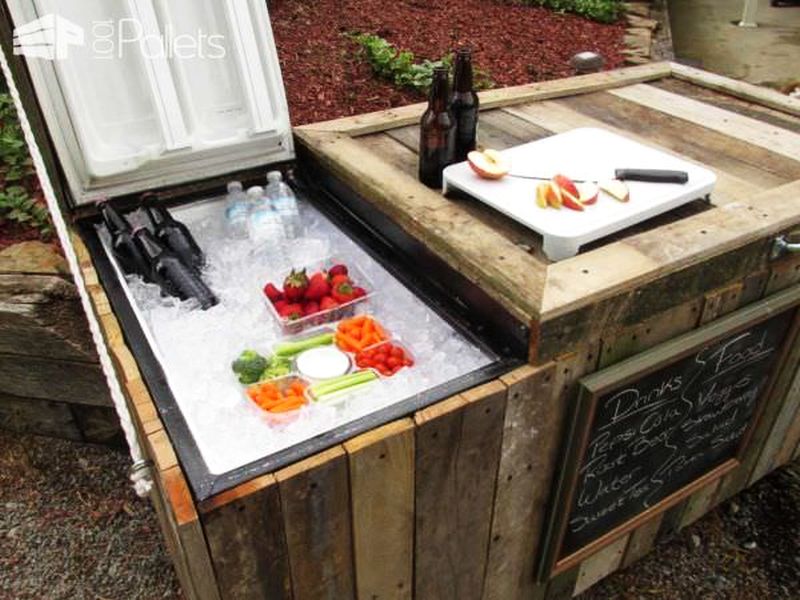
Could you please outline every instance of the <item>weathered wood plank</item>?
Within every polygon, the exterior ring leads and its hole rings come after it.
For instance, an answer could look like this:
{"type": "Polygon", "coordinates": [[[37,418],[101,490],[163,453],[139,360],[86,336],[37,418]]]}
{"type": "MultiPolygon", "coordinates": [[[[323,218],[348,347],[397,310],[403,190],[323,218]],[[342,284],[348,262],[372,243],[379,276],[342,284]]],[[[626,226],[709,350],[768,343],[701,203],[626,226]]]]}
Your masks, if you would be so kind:
{"type": "MultiPolygon", "coordinates": [[[[522,102],[539,100],[604,89],[635,83],[654,80],[669,76],[672,70],[668,63],[652,63],[650,64],[581,76],[484,91],[479,94],[481,109],[487,109],[510,105],[522,102]]],[[[331,132],[346,133],[352,136],[364,135],[413,124],[419,120],[426,106],[424,102],[392,109],[307,125],[295,129],[296,132],[305,131],[331,132]]]]}
{"type": "MultiPolygon", "coordinates": [[[[578,347],[572,352],[558,357],[555,362],[556,368],[553,384],[553,397],[551,409],[543,415],[538,428],[542,436],[542,443],[539,450],[541,454],[541,475],[538,484],[551,494],[554,487],[560,484],[562,478],[566,475],[563,471],[562,464],[566,450],[563,446],[566,429],[569,425],[567,418],[578,399],[578,380],[585,375],[595,371],[599,362],[600,352],[600,344],[599,340],[587,345],[578,347]]],[[[540,542],[540,554],[552,544],[557,533],[555,529],[557,524],[553,513],[558,510],[551,506],[552,510],[547,511],[546,520],[540,542]]],[[[577,568],[563,572],[557,579],[563,582],[565,574],[574,571],[574,579],[577,579],[577,568]]],[[[547,590],[547,598],[551,597],[552,580],[547,590]]],[[[550,573],[542,573],[540,579],[547,577],[550,573]]]]}
{"type": "Polygon", "coordinates": [[[642,526],[631,532],[626,550],[622,560],[620,564],[620,568],[626,568],[648,554],[655,544],[656,537],[660,528],[663,517],[663,513],[646,522],[642,526]]]}
{"type": "Polygon", "coordinates": [[[658,81],[651,82],[650,85],[729,111],[756,119],[763,122],[795,132],[800,134],[800,117],[796,116],[750,101],[744,100],[735,96],[697,85],[676,78],[666,78],[658,81]]]}
{"type": "MultiPolygon", "coordinates": [[[[800,371],[797,367],[799,363],[795,363],[794,367],[795,371],[794,375],[787,375],[787,387],[776,389],[775,394],[783,394],[781,401],[781,406],[771,430],[766,439],[749,481],[747,485],[751,485],[785,462],[784,456],[779,456],[787,439],[791,439],[795,434],[790,435],[790,431],[795,425],[796,416],[800,410],[800,371]]],[[[791,369],[792,365],[787,362],[787,367],[791,369]]]]}
{"type": "Polygon", "coordinates": [[[501,382],[495,381],[420,411],[416,414],[415,501],[416,518],[414,595],[419,598],[460,599],[480,598],[483,588],[495,487],[499,458],[507,390],[501,382]]]}
{"type": "Polygon", "coordinates": [[[511,146],[531,142],[551,136],[553,132],[547,128],[539,126],[514,116],[509,113],[499,109],[495,109],[481,113],[479,135],[483,129],[490,127],[495,137],[502,138],[507,146],[511,146]]]}
{"type": "MultiPolygon", "coordinates": [[[[563,101],[548,101],[522,105],[504,109],[506,112],[561,133],[579,127],[600,127],[649,146],[654,146],[672,155],[699,165],[705,165],[705,160],[719,160],[720,157],[711,155],[702,146],[687,140],[674,149],[658,138],[658,130],[652,134],[649,129],[646,136],[639,125],[641,121],[631,123],[627,119],[623,125],[612,122],[613,114],[593,115],[578,109],[574,102],[580,98],[576,97],[563,101]],[[688,150],[696,151],[697,155],[689,154],[688,150]]],[[[714,201],[717,205],[737,201],[745,201],[764,189],[757,184],[724,169],[716,174],[718,178],[714,193],[714,201]]],[[[581,109],[592,110],[591,107],[580,106],[581,109]]],[[[674,146],[677,142],[667,140],[674,146]]],[[[726,160],[724,152],[721,160],[726,160]]],[[[775,181],[770,178],[770,185],[775,181]]],[[[763,178],[763,174],[755,176],[763,178]]],[[[756,169],[751,170],[757,173],[756,169]]]]}
{"type": "Polygon", "coordinates": [[[790,333],[794,338],[787,340],[788,350],[782,364],[777,366],[779,371],[771,390],[765,390],[769,394],[758,422],[750,437],[747,453],[737,468],[722,478],[715,501],[718,504],[729,498],[754,481],[751,477],[764,447],[780,413],[786,393],[794,378],[797,366],[800,362],[800,345],[796,331],[790,333]]]}
{"type": "Polygon", "coordinates": [[[296,600],[344,600],[355,597],[352,557],[351,517],[347,459],[342,447],[335,447],[277,472],[276,477],[279,487],[290,568],[293,595],[296,600]]]}
{"type": "Polygon", "coordinates": [[[78,425],[68,404],[54,401],[20,397],[8,395],[0,392],[0,429],[22,433],[29,433],[48,436],[77,441],[83,441],[82,434],[78,425]]]}
{"type": "Polygon", "coordinates": [[[771,89],[726,77],[677,63],[671,63],[671,73],[673,77],[715,90],[730,94],[789,114],[800,116],[800,101],[771,89]]]}
{"type": "Polygon", "coordinates": [[[357,598],[410,599],[413,593],[414,521],[414,422],[409,419],[403,419],[368,432],[345,443],[344,447],[348,454],[350,476],[355,574],[357,598]]]}
{"type": "Polygon", "coordinates": [[[532,596],[536,585],[534,579],[536,561],[550,489],[540,481],[550,465],[545,463],[549,453],[541,451],[554,442],[547,439],[552,432],[541,430],[557,400],[553,393],[556,365],[550,363],[541,367],[525,366],[503,377],[502,381],[508,388],[501,454],[498,470],[488,559],[483,594],[484,600],[502,600],[508,598],[532,596]]]}
{"type": "Polygon", "coordinates": [[[610,91],[607,93],[633,102],[722,134],[726,137],[742,141],[749,145],[757,146],[768,150],[772,153],[789,158],[792,162],[796,162],[800,156],[800,135],[782,128],[774,126],[759,120],[735,113],[645,84],[637,84],[610,91]]]}
{"type": "Polygon", "coordinates": [[[417,155],[405,146],[392,137],[385,133],[379,133],[358,138],[358,142],[375,153],[388,164],[393,166],[402,172],[412,177],[417,177],[418,169],[418,162],[417,155]]]}
{"type": "Polygon", "coordinates": [[[800,443],[800,367],[791,386],[787,398],[787,402],[794,402],[796,406],[795,413],[787,430],[784,439],[773,460],[773,469],[785,464],[792,460],[793,453],[800,443]]]}
{"type": "MultiPolygon", "coordinates": [[[[663,285],[671,291],[663,299],[679,298],[687,290],[705,291],[740,279],[750,273],[760,272],[766,263],[773,235],[797,224],[797,207],[800,200],[779,205],[781,198],[800,198],[800,181],[756,195],[749,203],[735,203],[716,210],[704,212],[645,234],[633,236],[586,254],[556,263],[548,268],[548,281],[542,300],[541,321],[547,321],[565,312],[568,307],[572,310],[585,306],[596,309],[601,301],[614,295],[657,280],[657,285],[650,286],[654,291],[663,285]]],[[[639,293],[648,291],[640,288],[639,293]]]]}
{"type": "Polygon", "coordinates": [[[128,448],[122,431],[117,413],[113,407],[83,405],[79,404],[72,404],[70,408],[85,442],[107,445],[122,448],[128,448]]]}
{"type": "Polygon", "coordinates": [[[743,289],[743,283],[738,282],[724,288],[716,290],[710,293],[705,295],[702,312],[699,324],[703,325],[728,314],[736,309],[740,306],[743,289]]]}
{"type": "Polygon", "coordinates": [[[43,357],[53,360],[67,360],[97,363],[97,357],[75,287],[62,277],[45,275],[0,274],[0,353],[43,357]]]}
{"type": "Polygon", "coordinates": [[[275,600],[292,598],[289,565],[278,486],[275,476],[267,475],[255,479],[214,497],[201,507],[201,519],[221,596],[225,600],[254,599],[275,600]]]}
{"type": "MultiPolygon", "coordinates": [[[[582,113],[628,132],[641,134],[641,122],[648,122],[647,137],[650,146],[654,144],[689,157],[693,160],[756,187],[759,191],[788,183],[800,178],[800,163],[783,155],[703,126],[634,102],[623,96],[603,92],[589,96],[563,99],[559,102],[582,113]]],[[[716,186],[713,198],[715,203],[725,203],[725,196],[719,199],[720,191],[729,193],[729,189],[716,186]]],[[[728,184],[720,178],[719,184],[728,184]]]]}
{"type": "Polygon", "coordinates": [[[0,386],[3,392],[12,395],[64,402],[104,406],[108,406],[109,398],[104,375],[99,364],[95,363],[58,360],[54,360],[33,356],[22,357],[17,354],[0,354],[0,386]]]}
{"type": "Polygon", "coordinates": [[[516,316],[528,323],[536,312],[543,283],[540,263],[500,234],[479,222],[456,203],[423,186],[414,178],[393,168],[356,140],[340,136],[322,136],[306,132],[297,135],[325,166],[356,191],[375,202],[376,208],[384,212],[408,232],[424,243],[463,275],[483,287],[516,316]]]}
{"type": "Polygon", "coordinates": [[[709,483],[687,499],[681,518],[679,525],[679,529],[689,526],[708,512],[713,507],[713,503],[721,480],[718,479],[709,483]]]}
{"type": "Polygon", "coordinates": [[[206,600],[219,600],[220,596],[205,538],[188,485],[179,467],[175,466],[156,474],[162,482],[167,506],[167,514],[180,542],[180,550],[183,555],[197,599],[206,600]]]}
{"type": "Polygon", "coordinates": [[[563,572],[553,578],[548,582],[545,596],[547,600],[569,600],[573,597],[575,587],[579,574],[580,568],[577,566],[573,568],[563,572]]]}
{"type": "Polygon", "coordinates": [[[626,535],[613,542],[581,563],[577,581],[573,593],[574,595],[578,595],[605,577],[619,568],[627,546],[629,535],[626,535]]]}

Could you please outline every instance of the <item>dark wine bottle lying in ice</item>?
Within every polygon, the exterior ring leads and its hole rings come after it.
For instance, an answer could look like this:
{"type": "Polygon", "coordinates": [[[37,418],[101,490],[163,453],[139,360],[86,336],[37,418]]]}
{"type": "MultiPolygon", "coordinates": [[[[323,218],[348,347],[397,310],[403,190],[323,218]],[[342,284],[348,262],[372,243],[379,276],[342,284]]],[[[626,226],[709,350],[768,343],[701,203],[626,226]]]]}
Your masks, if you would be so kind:
{"type": "Polygon", "coordinates": [[[160,242],[179,256],[184,263],[197,269],[201,269],[205,263],[205,257],[201,249],[187,227],[173,217],[167,209],[157,204],[157,197],[152,194],[144,194],[141,199],[142,205],[152,223],[155,236],[160,242]]]}
{"type": "Polygon", "coordinates": [[[218,299],[203,281],[197,271],[183,262],[179,256],[164,245],[145,227],[134,230],[134,236],[144,255],[148,259],[154,279],[159,282],[164,292],[184,300],[192,298],[197,300],[203,310],[210,308],[218,303],[218,299]]]}
{"type": "Polygon", "coordinates": [[[100,212],[111,239],[112,250],[122,270],[127,274],[142,276],[147,282],[152,282],[150,265],[134,238],[131,226],[125,217],[113,208],[107,199],[97,202],[100,212]]]}

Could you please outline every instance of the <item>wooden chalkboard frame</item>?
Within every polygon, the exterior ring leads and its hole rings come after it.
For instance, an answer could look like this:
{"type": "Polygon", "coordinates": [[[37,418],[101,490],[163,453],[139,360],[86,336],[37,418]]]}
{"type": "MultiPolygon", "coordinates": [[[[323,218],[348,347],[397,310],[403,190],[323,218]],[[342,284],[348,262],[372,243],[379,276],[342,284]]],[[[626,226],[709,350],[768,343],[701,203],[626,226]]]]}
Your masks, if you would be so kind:
{"type": "Polygon", "coordinates": [[[737,467],[746,453],[752,433],[759,421],[767,400],[771,395],[777,377],[784,367],[787,350],[795,343],[800,343],[800,285],[789,289],[747,307],[698,329],[685,334],[580,380],[580,394],[570,413],[565,439],[561,472],[552,494],[550,514],[539,569],[539,580],[543,581],[571,569],[602,548],[678,503],[695,492],[737,467]],[[791,326],[781,345],[776,362],[758,399],[748,427],[734,456],[588,544],[564,557],[560,557],[572,508],[573,499],[579,479],[579,468],[584,458],[591,433],[597,401],[610,391],[631,383],[683,359],[705,346],[747,329],[778,315],[793,311],[789,319],[791,326]]]}

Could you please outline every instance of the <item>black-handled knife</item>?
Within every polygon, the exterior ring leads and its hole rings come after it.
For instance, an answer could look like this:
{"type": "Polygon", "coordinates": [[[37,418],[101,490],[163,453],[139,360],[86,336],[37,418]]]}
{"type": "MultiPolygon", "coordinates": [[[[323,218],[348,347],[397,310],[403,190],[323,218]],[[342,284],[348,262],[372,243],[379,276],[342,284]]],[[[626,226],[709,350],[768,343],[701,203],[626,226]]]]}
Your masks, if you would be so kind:
{"type": "Polygon", "coordinates": [[[615,177],[621,180],[660,183],[667,183],[684,184],[688,182],[689,178],[688,173],[684,171],[649,169],[633,169],[628,168],[624,169],[615,169],[615,177]]]}
{"type": "MultiPolygon", "coordinates": [[[[689,178],[688,173],[683,171],[652,169],[643,169],[623,168],[615,170],[615,179],[630,181],[648,182],[655,183],[669,183],[684,184],[688,182],[689,178]]],[[[523,174],[509,173],[510,177],[516,178],[548,181],[552,177],[545,177],[523,174]]],[[[596,183],[598,181],[570,178],[574,183],[583,183],[587,182],[596,183]]]]}

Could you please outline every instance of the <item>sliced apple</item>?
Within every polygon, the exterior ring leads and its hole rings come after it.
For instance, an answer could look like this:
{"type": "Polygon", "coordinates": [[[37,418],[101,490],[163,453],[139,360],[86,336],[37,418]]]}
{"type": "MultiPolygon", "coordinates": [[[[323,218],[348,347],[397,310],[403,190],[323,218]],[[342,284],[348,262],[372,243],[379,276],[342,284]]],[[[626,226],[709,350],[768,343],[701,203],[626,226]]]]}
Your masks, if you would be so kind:
{"type": "Polygon", "coordinates": [[[598,183],[601,190],[621,202],[628,202],[630,198],[630,193],[627,184],[621,180],[617,179],[614,179],[598,183]]]}
{"type": "Polygon", "coordinates": [[[579,191],[576,185],[570,178],[566,176],[561,174],[556,174],[552,179],[561,189],[563,193],[566,193],[573,197],[577,199],[580,196],[579,191]]]}
{"type": "Polygon", "coordinates": [[[496,150],[489,149],[482,151],[473,151],[468,154],[467,159],[470,166],[475,173],[482,178],[486,179],[497,180],[507,175],[510,170],[510,166],[507,160],[503,158],[502,154],[496,150]]]}
{"type": "Polygon", "coordinates": [[[546,197],[548,205],[556,209],[560,209],[563,203],[562,198],[561,189],[553,180],[547,183],[546,197]]]}
{"type": "Polygon", "coordinates": [[[544,208],[548,208],[548,199],[549,183],[540,183],[536,189],[536,202],[539,207],[544,208]]]}
{"type": "Polygon", "coordinates": [[[579,201],[585,206],[589,206],[595,204],[599,198],[600,189],[597,184],[590,182],[584,182],[586,183],[576,184],[579,192],[579,201]]]}

